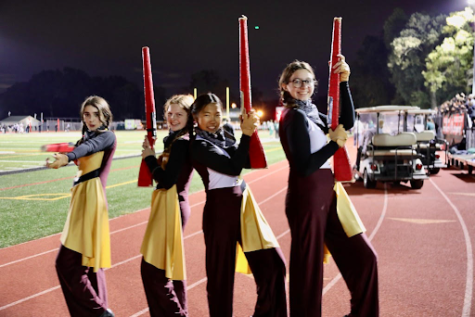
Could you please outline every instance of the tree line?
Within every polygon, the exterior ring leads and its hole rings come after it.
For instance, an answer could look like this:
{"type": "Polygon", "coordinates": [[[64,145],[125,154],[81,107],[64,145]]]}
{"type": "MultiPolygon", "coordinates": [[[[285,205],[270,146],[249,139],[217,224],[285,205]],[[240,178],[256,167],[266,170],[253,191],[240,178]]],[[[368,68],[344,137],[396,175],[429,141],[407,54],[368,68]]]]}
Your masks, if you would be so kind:
{"type": "MultiPolygon", "coordinates": [[[[14,84],[0,95],[0,119],[7,117],[9,111],[14,115],[32,114],[36,112],[38,120],[42,112],[44,118],[70,118],[79,116],[79,107],[86,97],[92,95],[98,95],[106,99],[111,104],[115,120],[122,120],[130,118],[145,119],[144,104],[144,95],[143,88],[121,76],[99,77],[92,77],[82,70],[66,67],[61,70],[46,70],[34,75],[28,82],[14,84]]],[[[226,99],[225,92],[229,84],[227,80],[220,77],[219,73],[214,70],[203,70],[191,74],[189,85],[178,89],[175,93],[191,93],[195,87],[199,92],[210,91],[216,92],[224,103],[226,99]]],[[[156,110],[158,120],[162,120],[163,106],[169,96],[165,88],[153,85],[156,110]]],[[[262,92],[256,87],[251,94],[255,105],[263,106],[262,92]]],[[[238,96],[234,96],[231,92],[230,100],[238,100],[238,96]]]]}
{"type": "Polygon", "coordinates": [[[473,75],[474,14],[472,9],[467,7],[464,11],[454,12],[447,15],[432,16],[427,14],[417,13],[408,16],[400,9],[396,9],[386,21],[381,35],[377,37],[369,36],[365,39],[361,48],[358,52],[356,61],[352,64],[352,81],[351,86],[357,107],[364,107],[385,104],[413,105],[423,108],[434,108],[446,101],[451,99],[459,92],[467,93],[471,90],[473,75]]]}
{"type": "MultiPolygon", "coordinates": [[[[349,62],[352,68],[351,87],[356,107],[367,107],[385,104],[414,105],[423,108],[434,108],[460,92],[469,93],[473,76],[473,52],[474,38],[473,33],[474,13],[470,7],[462,11],[444,15],[433,16],[421,13],[415,13],[409,16],[400,9],[396,9],[388,18],[380,35],[366,37],[354,61],[349,62]]],[[[144,119],[144,101],[143,88],[121,76],[99,77],[92,77],[82,70],[67,67],[61,70],[46,70],[34,75],[28,82],[14,84],[0,95],[0,118],[5,118],[12,109],[14,114],[22,114],[43,113],[43,117],[77,117],[79,106],[85,97],[93,94],[102,96],[112,105],[116,119],[137,118],[144,119]]],[[[213,70],[203,70],[191,75],[190,85],[182,88],[178,93],[190,93],[195,87],[200,91],[212,91],[223,92],[218,96],[224,101],[225,88],[229,86],[228,80],[220,77],[219,73],[213,70]]],[[[268,114],[272,114],[278,100],[264,102],[262,93],[257,87],[253,87],[253,104],[264,110],[268,114]]],[[[154,87],[156,111],[160,119],[167,93],[162,86],[154,87]]],[[[231,100],[237,100],[239,96],[231,96],[231,100]]],[[[273,116],[263,119],[268,121],[273,116]]]]}

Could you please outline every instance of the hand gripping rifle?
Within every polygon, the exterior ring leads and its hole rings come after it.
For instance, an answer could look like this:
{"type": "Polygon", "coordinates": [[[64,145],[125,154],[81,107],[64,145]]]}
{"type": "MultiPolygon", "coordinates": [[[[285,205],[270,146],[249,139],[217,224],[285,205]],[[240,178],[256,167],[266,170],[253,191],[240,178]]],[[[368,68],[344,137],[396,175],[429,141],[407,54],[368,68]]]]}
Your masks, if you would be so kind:
{"type": "MultiPolygon", "coordinates": [[[[147,137],[152,149],[153,149],[155,143],[156,137],[156,126],[157,128],[156,120],[155,105],[153,87],[151,68],[149,47],[142,47],[143,66],[144,82],[145,105],[146,121],[147,137]]],[[[148,187],[153,186],[153,180],[152,175],[144,159],[142,159],[141,165],[139,170],[138,185],[140,187],[148,187]]]]}
{"type": "MultiPolygon", "coordinates": [[[[339,60],[338,55],[341,54],[341,25],[342,17],[335,17],[333,23],[333,27],[332,42],[329,69],[328,109],[328,113],[330,117],[331,125],[331,129],[335,130],[339,123],[340,91],[340,73],[334,73],[333,67],[339,60]]],[[[340,182],[353,182],[353,174],[348,154],[346,148],[342,147],[337,150],[333,157],[333,164],[335,181],[340,182]]]]}
{"type": "MultiPolygon", "coordinates": [[[[250,75],[250,67],[249,50],[247,26],[247,17],[243,16],[239,18],[240,34],[240,84],[241,110],[243,106],[248,113],[252,109],[250,75]]],[[[259,138],[256,130],[251,137],[249,152],[251,168],[266,168],[267,164],[264,150],[259,138]]]]}

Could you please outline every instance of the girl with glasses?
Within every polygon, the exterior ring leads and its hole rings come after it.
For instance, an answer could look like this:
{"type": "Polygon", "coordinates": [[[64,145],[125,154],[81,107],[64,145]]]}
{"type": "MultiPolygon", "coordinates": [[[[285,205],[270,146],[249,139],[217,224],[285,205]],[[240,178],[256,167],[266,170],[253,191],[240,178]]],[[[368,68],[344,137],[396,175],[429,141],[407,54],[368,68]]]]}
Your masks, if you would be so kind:
{"type": "Polygon", "coordinates": [[[321,317],[321,309],[323,278],[324,243],[332,255],[352,295],[350,316],[370,317],[379,315],[378,300],[378,282],[376,254],[365,234],[357,227],[357,235],[348,236],[344,229],[346,224],[341,222],[337,213],[337,196],[334,190],[335,182],[328,160],[339,148],[344,146],[347,136],[346,131],[354,126],[354,108],[348,82],[350,71],[342,55],[340,61],[334,67],[333,71],[340,73],[340,90],[342,103],[340,114],[340,125],[333,131],[328,127],[327,116],[319,112],[311,100],[316,84],[314,71],[307,62],[295,61],[287,65],[280,77],[279,84],[282,101],[285,107],[281,117],[279,133],[281,142],[290,166],[286,204],[286,213],[291,231],[290,286],[290,315],[297,317],[321,317]],[[330,141],[326,141],[328,132],[330,141]]]}

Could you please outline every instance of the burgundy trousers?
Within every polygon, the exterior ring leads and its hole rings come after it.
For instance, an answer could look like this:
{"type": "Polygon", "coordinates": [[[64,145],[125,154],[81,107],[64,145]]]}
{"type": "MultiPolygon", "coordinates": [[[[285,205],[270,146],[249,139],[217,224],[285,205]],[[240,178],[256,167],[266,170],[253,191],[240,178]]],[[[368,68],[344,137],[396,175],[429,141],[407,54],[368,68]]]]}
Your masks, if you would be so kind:
{"type": "Polygon", "coordinates": [[[361,234],[348,238],[342,227],[336,211],[336,195],[333,190],[334,180],[332,172],[328,169],[320,169],[308,177],[301,177],[291,173],[289,177],[289,185],[286,200],[286,212],[291,232],[290,284],[290,312],[292,317],[321,317],[322,290],[323,284],[323,247],[325,243],[332,255],[351,293],[351,317],[368,317],[379,316],[377,256],[365,234],[361,234]]]}
{"type": "Polygon", "coordinates": [[[94,274],[93,268],[82,266],[82,255],[61,245],[59,252],[56,259],[56,270],[67,306],[72,317],[98,317],[106,310],[108,305],[107,300],[107,295],[105,274],[102,268],[94,274]]]}
{"type": "MultiPolygon", "coordinates": [[[[242,192],[240,186],[230,188],[214,189],[207,192],[207,199],[203,215],[203,229],[206,247],[206,268],[208,280],[207,288],[210,317],[231,317],[233,310],[233,294],[236,254],[236,244],[241,241],[240,224],[240,211],[242,199],[242,192]]],[[[273,249],[259,250],[245,253],[256,283],[257,299],[253,317],[287,317],[287,311],[285,284],[285,264],[281,250],[272,248],[273,249]]]]}
{"type": "Polygon", "coordinates": [[[188,316],[186,297],[186,281],[179,281],[171,280],[165,276],[165,271],[157,268],[151,264],[146,262],[142,257],[141,270],[142,279],[151,317],[167,317],[188,316]]]}

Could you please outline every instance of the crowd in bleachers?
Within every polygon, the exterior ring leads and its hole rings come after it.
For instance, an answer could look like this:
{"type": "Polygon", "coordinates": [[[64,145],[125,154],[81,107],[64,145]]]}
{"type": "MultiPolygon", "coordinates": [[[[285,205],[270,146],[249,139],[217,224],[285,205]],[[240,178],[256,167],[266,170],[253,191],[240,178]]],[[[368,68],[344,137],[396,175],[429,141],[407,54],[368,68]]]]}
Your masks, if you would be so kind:
{"type": "Polygon", "coordinates": [[[449,101],[445,101],[444,103],[440,105],[439,110],[442,115],[451,114],[457,114],[466,113],[470,119],[471,125],[473,128],[475,121],[475,95],[470,93],[467,97],[464,93],[459,93],[449,101]]]}

